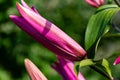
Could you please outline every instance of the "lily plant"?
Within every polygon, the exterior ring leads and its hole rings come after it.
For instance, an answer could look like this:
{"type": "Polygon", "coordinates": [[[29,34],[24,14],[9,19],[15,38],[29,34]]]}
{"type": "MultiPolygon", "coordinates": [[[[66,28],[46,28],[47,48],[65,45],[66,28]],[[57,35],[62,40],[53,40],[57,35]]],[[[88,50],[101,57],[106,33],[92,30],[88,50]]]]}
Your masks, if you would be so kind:
{"type": "MultiPolygon", "coordinates": [[[[10,19],[20,28],[25,32],[35,39],[38,42],[51,51],[57,56],[58,62],[55,62],[53,66],[52,64],[52,68],[54,69],[62,76],[63,80],[85,80],[85,79],[78,69],[77,71],[74,70],[76,66],[75,67],[76,62],[78,63],[80,63],[76,65],[80,68],[88,66],[99,73],[105,77],[110,80],[115,80],[116,78],[112,75],[112,71],[111,71],[109,62],[106,57],[102,57],[101,55],[101,59],[97,60],[95,58],[96,55],[98,50],[99,44],[102,38],[104,38],[106,35],[111,34],[110,37],[113,35],[118,35],[120,32],[113,33],[111,32],[110,34],[111,29],[114,28],[115,22],[114,20],[113,22],[114,17],[120,10],[120,4],[118,0],[114,0],[114,4],[112,0],[108,0],[105,4],[105,1],[103,0],[85,0],[85,2],[89,4],[91,6],[96,8],[96,9],[95,13],[91,16],[88,22],[85,33],[84,45],[85,49],[69,36],[58,27],[54,24],[46,19],[40,15],[34,6],[30,7],[22,0],[21,0],[21,4],[17,2],[16,5],[18,11],[20,15],[21,16],[14,15],[10,15],[10,19]]],[[[32,80],[47,80],[47,79],[42,73],[29,59],[25,59],[25,65],[29,75],[32,80]]],[[[115,60],[114,65],[116,65],[120,63],[120,56],[115,60]]]]}

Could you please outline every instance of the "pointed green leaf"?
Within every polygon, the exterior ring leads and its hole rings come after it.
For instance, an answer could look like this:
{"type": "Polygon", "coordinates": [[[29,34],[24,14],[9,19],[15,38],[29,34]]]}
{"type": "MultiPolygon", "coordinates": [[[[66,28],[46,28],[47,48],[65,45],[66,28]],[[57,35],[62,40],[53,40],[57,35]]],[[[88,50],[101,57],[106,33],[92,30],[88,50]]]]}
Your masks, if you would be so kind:
{"type": "Polygon", "coordinates": [[[101,11],[98,12],[91,17],[87,26],[86,32],[85,35],[85,49],[87,50],[96,42],[98,41],[96,40],[100,40],[98,39],[106,32],[104,32],[107,26],[108,24],[109,26],[112,16],[120,9],[118,8],[108,8],[106,9],[105,9],[101,11]]]}
{"type": "Polygon", "coordinates": [[[117,8],[119,6],[117,5],[110,4],[112,5],[107,4],[109,5],[105,5],[98,8],[96,12],[99,12],[106,9],[113,8],[117,8]]]}
{"type": "Polygon", "coordinates": [[[105,70],[112,79],[112,77],[111,70],[109,66],[109,62],[105,59],[102,60],[102,65],[105,69],[105,70]]]}
{"type": "Polygon", "coordinates": [[[111,70],[109,66],[109,62],[105,59],[101,59],[103,60],[95,61],[96,64],[91,66],[90,67],[102,75],[110,80],[113,80],[112,73],[111,75],[111,70]]]}

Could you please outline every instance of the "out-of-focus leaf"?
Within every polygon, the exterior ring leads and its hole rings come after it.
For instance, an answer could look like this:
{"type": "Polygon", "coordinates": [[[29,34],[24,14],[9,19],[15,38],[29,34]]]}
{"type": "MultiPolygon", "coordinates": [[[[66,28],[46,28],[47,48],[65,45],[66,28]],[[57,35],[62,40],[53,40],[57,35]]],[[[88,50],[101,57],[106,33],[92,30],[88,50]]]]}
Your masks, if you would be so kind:
{"type": "Polygon", "coordinates": [[[111,4],[113,3],[113,0],[107,0],[109,1],[106,3],[111,4]]]}
{"type": "Polygon", "coordinates": [[[93,59],[87,59],[80,61],[80,65],[79,63],[80,67],[81,67],[94,65],[95,63],[91,60],[93,59]]]}
{"type": "Polygon", "coordinates": [[[105,32],[106,26],[107,28],[109,24],[110,26],[110,22],[112,17],[119,9],[119,8],[114,7],[110,7],[105,9],[101,9],[97,10],[100,12],[98,12],[91,17],[87,26],[85,37],[85,49],[88,50],[93,44],[99,40],[99,39],[105,32]]]}

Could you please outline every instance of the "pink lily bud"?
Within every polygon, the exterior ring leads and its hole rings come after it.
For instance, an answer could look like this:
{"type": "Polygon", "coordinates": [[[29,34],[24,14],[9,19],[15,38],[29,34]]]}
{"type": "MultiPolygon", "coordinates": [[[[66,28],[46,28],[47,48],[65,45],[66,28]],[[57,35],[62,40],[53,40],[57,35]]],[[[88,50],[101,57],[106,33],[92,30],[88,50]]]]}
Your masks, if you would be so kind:
{"type": "Polygon", "coordinates": [[[53,52],[57,55],[58,55],[62,57],[70,60],[75,61],[83,59],[86,55],[86,51],[76,42],[70,37],[55,25],[41,16],[41,15],[38,14],[37,10],[33,7],[31,8],[22,0],[22,5],[18,3],[16,4],[17,6],[18,11],[20,14],[20,16],[12,15],[10,15],[10,19],[20,28],[31,36],[37,41],[44,46],[53,52]]]}
{"type": "Polygon", "coordinates": [[[104,4],[104,0],[85,0],[88,4],[92,6],[97,8],[104,4]]]}
{"type": "Polygon", "coordinates": [[[85,80],[85,79],[81,73],[79,71],[78,75],[75,73],[74,68],[74,63],[68,60],[64,59],[59,56],[58,57],[59,62],[57,63],[56,61],[55,65],[52,65],[53,70],[54,69],[62,76],[63,80],[85,80]]]}
{"type": "Polygon", "coordinates": [[[116,65],[120,63],[120,56],[118,56],[114,62],[113,66],[114,65],[116,65]]]}
{"type": "Polygon", "coordinates": [[[32,80],[47,80],[47,79],[37,67],[28,59],[25,59],[25,66],[29,75],[31,79],[32,80]]]}

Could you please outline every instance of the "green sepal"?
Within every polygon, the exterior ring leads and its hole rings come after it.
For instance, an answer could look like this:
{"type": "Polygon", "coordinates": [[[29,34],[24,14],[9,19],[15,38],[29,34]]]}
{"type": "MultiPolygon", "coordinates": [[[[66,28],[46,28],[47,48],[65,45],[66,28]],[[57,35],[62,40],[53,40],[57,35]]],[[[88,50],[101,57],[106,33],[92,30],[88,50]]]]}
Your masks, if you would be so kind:
{"type": "Polygon", "coordinates": [[[104,69],[111,79],[112,77],[113,79],[111,72],[111,70],[109,66],[109,62],[105,59],[102,60],[102,65],[104,68],[104,69]]]}
{"type": "Polygon", "coordinates": [[[109,64],[109,62],[105,59],[103,58],[102,60],[98,61],[96,61],[96,64],[92,66],[90,66],[91,68],[99,73],[110,80],[113,80],[112,73],[111,75],[111,70],[109,64]]]}
{"type": "Polygon", "coordinates": [[[96,64],[91,60],[93,59],[87,59],[80,61],[80,62],[79,66],[82,67],[94,65],[96,64]]]}
{"type": "Polygon", "coordinates": [[[109,67],[109,63],[106,59],[102,58],[104,59],[97,61],[95,61],[91,59],[86,59],[81,61],[77,63],[77,69],[83,67],[84,67],[88,66],[102,75],[107,78],[111,80],[113,79],[111,72],[110,65],[109,67]],[[79,64],[79,67],[78,66],[79,64]]]}

